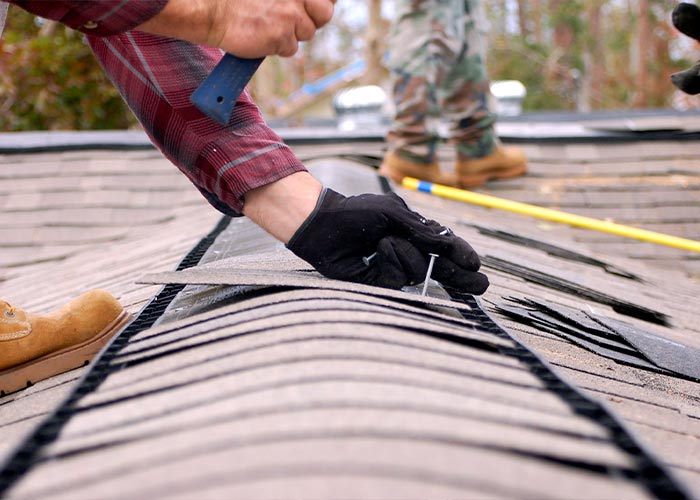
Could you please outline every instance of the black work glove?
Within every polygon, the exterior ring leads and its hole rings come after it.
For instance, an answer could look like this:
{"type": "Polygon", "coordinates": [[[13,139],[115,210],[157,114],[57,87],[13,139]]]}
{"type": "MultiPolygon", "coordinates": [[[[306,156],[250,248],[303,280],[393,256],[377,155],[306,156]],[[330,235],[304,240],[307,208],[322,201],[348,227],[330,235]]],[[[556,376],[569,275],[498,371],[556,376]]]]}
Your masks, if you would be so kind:
{"type": "MultiPolygon", "coordinates": [[[[696,40],[700,41],[700,10],[695,4],[683,2],[676,5],[672,13],[672,21],[675,27],[683,34],[696,40]]],[[[672,74],[671,79],[674,85],[682,91],[688,94],[693,95],[700,93],[700,60],[690,68],[683,71],[672,74]]]]}
{"type": "Polygon", "coordinates": [[[451,230],[410,210],[402,199],[394,193],[383,195],[368,194],[346,197],[326,187],[322,193],[315,209],[289,241],[287,247],[326,277],[395,289],[424,282],[431,253],[440,255],[435,261],[431,277],[444,285],[472,294],[483,294],[489,285],[487,277],[478,271],[480,264],[478,256],[467,242],[453,234],[451,230]],[[364,258],[375,254],[368,264],[364,258]]]}

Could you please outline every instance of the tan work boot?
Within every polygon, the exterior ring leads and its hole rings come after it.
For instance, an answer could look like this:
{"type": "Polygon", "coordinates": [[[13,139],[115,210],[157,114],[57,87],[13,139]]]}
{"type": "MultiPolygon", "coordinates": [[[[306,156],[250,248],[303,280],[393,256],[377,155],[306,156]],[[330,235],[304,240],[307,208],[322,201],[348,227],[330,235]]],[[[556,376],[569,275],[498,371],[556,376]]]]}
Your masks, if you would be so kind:
{"type": "Polygon", "coordinates": [[[499,146],[490,155],[480,158],[466,158],[459,155],[455,169],[460,187],[466,188],[479,186],[492,179],[502,179],[520,176],[526,173],[527,169],[527,158],[524,152],[520,148],[499,146]]]}
{"type": "Polygon", "coordinates": [[[55,311],[46,315],[31,314],[0,300],[0,395],[20,390],[38,381],[84,365],[128,322],[129,316],[115,298],[103,290],[91,290],[55,311]]]}
{"type": "Polygon", "coordinates": [[[395,153],[391,152],[386,154],[379,169],[379,174],[392,179],[396,183],[400,185],[404,177],[410,177],[438,184],[453,186],[457,186],[457,177],[452,173],[441,172],[438,162],[426,164],[409,160],[401,157],[395,153]]]}

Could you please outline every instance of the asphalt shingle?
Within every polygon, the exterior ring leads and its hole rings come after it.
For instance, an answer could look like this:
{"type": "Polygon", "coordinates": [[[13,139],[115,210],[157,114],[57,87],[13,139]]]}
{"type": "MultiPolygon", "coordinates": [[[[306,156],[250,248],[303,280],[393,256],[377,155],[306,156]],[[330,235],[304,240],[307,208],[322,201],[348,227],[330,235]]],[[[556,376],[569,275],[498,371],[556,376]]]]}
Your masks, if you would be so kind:
{"type": "MultiPolygon", "coordinates": [[[[46,448],[11,494],[17,496],[95,497],[112,491],[121,496],[276,496],[291,491],[316,492],[321,496],[366,497],[382,491],[409,497],[427,496],[645,498],[651,494],[644,477],[634,475],[635,455],[611,438],[611,429],[575,410],[519,356],[514,341],[469,327],[443,308],[429,309],[416,298],[395,309],[388,307],[398,296],[370,300],[366,290],[310,288],[287,268],[255,286],[279,285],[286,272],[290,289],[238,287],[187,287],[158,325],[135,336],[112,362],[116,370],[99,389],[83,399],[58,440],[46,448]],[[439,325],[444,337],[414,327],[439,325]],[[249,301],[257,305],[245,313],[240,307],[249,301]],[[360,291],[363,302],[350,299],[360,291]]],[[[499,314],[495,306],[510,297],[536,297],[630,322],[660,335],[697,336],[697,256],[688,253],[561,226],[400,190],[413,208],[452,226],[482,254],[492,285],[482,305],[514,337],[550,362],[559,376],[613,410],[651,452],[648,457],[667,467],[700,496],[698,452],[700,397],[697,382],[622,365],[499,314]],[[509,258],[537,274],[547,274],[660,312],[671,320],[666,327],[611,310],[609,305],[526,280],[492,264],[509,258]],[[522,243],[528,239],[579,252],[567,257],[522,243]],[[511,242],[497,236],[498,230],[517,237],[511,242]],[[642,281],[616,275],[611,269],[622,270],[642,281]]],[[[156,152],[83,152],[0,156],[0,230],[7,234],[1,246],[0,297],[33,311],[48,311],[88,288],[100,286],[114,292],[131,312],[139,312],[158,292],[160,287],[135,284],[145,273],[170,271],[219,219],[178,172],[156,152]]],[[[700,214],[700,167],[693,142],[636,143],[629,144],[525,145],[531,159],[531,172],[527,177],[487,185],[478,191],[696,238],[700,214]]],[[[0,400],[0,458],[7,457],[64,397],[85,370],[77,370],[0,400]]],[[[219,237],[213,260],[270,251],[269,240],[242,218],[219,237]]],[[[339,183],[348,193],[366,191],[375,173],[344,158],[310,161],[325,183],[339,183]]],[[[382,154],[378,142],[347,145],[296,146],[301,157],[345,153],[382,154]]],[[[223,262],[202,269],[220,277],[223,262]]],[[[452,153],[441,152],[442,160],[449,166],[452,153]]],[[[264,265],[282,264],[266,258],[264,265]]]]}

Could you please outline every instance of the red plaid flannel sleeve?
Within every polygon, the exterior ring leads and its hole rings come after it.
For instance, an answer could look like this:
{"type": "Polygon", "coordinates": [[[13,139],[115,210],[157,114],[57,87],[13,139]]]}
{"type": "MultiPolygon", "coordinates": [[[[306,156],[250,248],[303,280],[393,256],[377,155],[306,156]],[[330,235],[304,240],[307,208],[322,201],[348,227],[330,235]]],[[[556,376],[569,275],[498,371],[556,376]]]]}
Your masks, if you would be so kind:
{"type": "MultiPolygon", "coordinates": [[[[203,47],[179,40],[133,31],[129,31],[110,36],[87,36],[88,42],[106,72],[142,125],[154,144],[185,174],[215,208],[229,215],[241,215],[244,195],[247,191],[268,184],[305,168],[288,146],[268,127],[246,89],[239,98],[229,123],[224,127],[201,113],[190,101],[190,96],[222,57],[222,53],[217,49],[203,47]]],[[[89,4],[104,4],[106,10],[115,8],[115,4],[131,4],[133,0],[85,2],[89,4]]],[[[84,2],[55,2],[38,1],[17,3],[72,5],[84,2]]]]}
{"type": "Polygon", "coordinates": [[[99,36],[106,36],[126,32],[145,22],[157,14],[166,5],[168,0],[74,0],[70,1],[52,0],[7,0],[41,17],[58,21],[84,33],[99,36]]]}

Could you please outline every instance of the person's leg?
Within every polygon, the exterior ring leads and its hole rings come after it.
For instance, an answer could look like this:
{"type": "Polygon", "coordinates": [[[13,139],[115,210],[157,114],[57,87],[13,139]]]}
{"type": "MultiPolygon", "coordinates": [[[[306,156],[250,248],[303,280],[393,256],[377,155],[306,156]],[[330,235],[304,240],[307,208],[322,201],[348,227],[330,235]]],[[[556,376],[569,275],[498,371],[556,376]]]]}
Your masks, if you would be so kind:
{"type": "Polygon", "coordinates": [[[182,41],[134,31],[105,38],[87,37],[92,49],[110,78],[138,119],[153,142],[192,182],[216,209],[230,215],[241,215],[243,195],[248,191],[280,179],[292,173],[306,170],[298,158],[266,124],[246,89],[239,99],[228,125],[222,126],[199,111],[190,101],[191,94],[206,77],[221,57],[219,49],[205,48],[182,41]]]}
{"type": "Polygon", "coordinates": [[[455,144],[459,152],[472,157],[482,157],[492,153],[496,146],[496,139],[493,126],[496,118],[490,107],[490,99],[489,82],[483,60],[480,35],[477,28],[473,0],[453,0],[446,3],[446,23],[445,38],[449,40],[451,47],[443,66],[446,72],[438,89],[442,115],[450,124],[450,141],[455,144]]]}
{"type": "Polygon", "coordinates": [[[525,154],[517,148],[507,148],[502,146],[495,132],[496,115],[492,108],[492,97],[490,93],[490,82],[486,71],[481,37],[477,24],[477,0],[453,0],[447,3],[450,8],[447,38],[460,45],[451,51],[455,56],[450,65],[443,64],[443,68],[449,68],[449,72],[440,80],[442,84],[438,90],[440,104],[443,110],[443,116],[450,124],[450,143],[455,145],[457,152],[456,170],[459,184],[463,187],[470,187],[482,184],[492,178],[503,178],[524,174],[526,167],[525,154]]]}
{"type": "Polygon", "coordinates": [[[439,54],[442,11],[444,2],[433,0],[396,0],[395,5],[395,18],[389,38],[389,62],[395,109],[392,125],[387,135],[388,152],[384,159],[380,172],[391,177],[398,182],[405,176],[416,177],[434,182],[449,183],[454,181],[440,172],[436,156],[439,134],[430,124],[439,118],[436,90],[442,73],[439,54]]]}
{"type": "Polygon", "coordinates": [[[436,133],[428,127],[428,119],[437,117],[439,112],[435,94],[435,81],[434,68],[431,64],[431,56],[434,25],[434,2],[430,0],[396,0],[395,5],[395,18],[389,38],[389,64],[391,71],[392,94],[395,105],[393,124],[387,138],[390,148],[405,157],[429,164],[434,158],[437,140],[436,133]]]}

